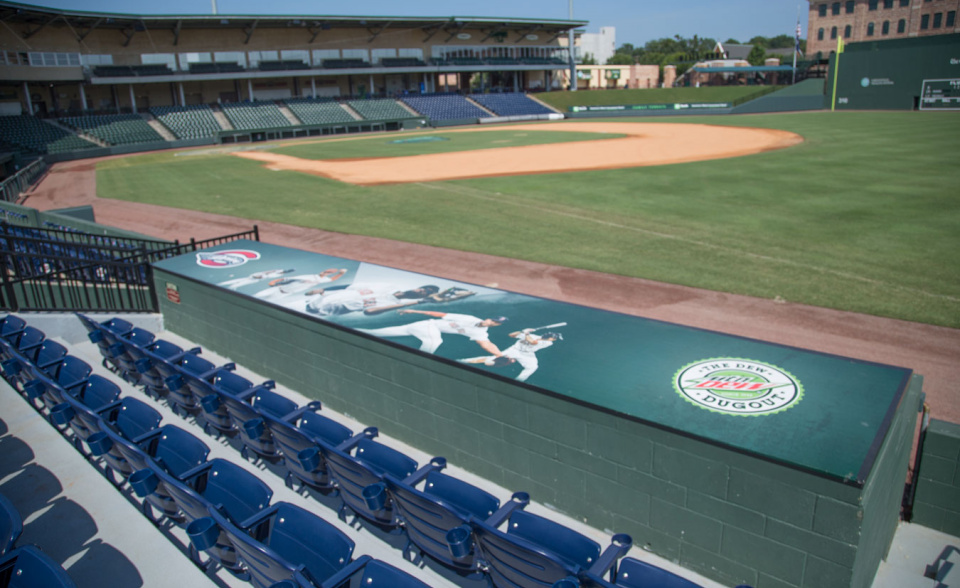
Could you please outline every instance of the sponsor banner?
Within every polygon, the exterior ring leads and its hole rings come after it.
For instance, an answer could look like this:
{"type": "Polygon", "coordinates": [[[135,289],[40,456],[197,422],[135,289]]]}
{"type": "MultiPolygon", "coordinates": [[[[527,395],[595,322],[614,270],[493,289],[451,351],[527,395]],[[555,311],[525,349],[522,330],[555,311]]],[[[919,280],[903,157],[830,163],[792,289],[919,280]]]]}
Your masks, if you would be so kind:
{"type": "MultiPolygon", "coordinates": [[[[530,296],[448,279],[252,241],[235,242],[155,263],[158,269],[312,319],[327,322],[494,377],[564,396],[608,411],[836,479],[862,482],[888,426],[887,416],[898,403],[911,374],[910,370],[840,357],[530,296]]],[[[168,298],[179,301],[176,280],[166,277],[168,298]]]]}
{"type": "Polygon", "coordinates": [[[726,102],[721,103],[674,103],[656,104],[622,105],[584,106],[576,106],[570,107],[570,111],[575,113],[580,112],[628,111],[641,111],[700,110],[723,109],[731,108],[733,104],[726,102]]]}

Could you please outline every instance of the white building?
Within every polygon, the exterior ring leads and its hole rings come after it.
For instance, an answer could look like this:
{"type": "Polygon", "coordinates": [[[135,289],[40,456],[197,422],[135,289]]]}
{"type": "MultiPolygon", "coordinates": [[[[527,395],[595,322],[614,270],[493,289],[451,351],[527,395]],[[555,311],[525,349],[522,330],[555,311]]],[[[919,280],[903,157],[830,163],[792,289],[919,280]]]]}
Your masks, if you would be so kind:
{"type": "Polygon", "coordinates": [[[588,54],[593,57],[597,65],[604,65],[610,57],[612,57],[616,49],[616,40],[615,27],[601,27],[599,33],[584,33],[579,36],[581,58],[586,58],[588,54]]]}

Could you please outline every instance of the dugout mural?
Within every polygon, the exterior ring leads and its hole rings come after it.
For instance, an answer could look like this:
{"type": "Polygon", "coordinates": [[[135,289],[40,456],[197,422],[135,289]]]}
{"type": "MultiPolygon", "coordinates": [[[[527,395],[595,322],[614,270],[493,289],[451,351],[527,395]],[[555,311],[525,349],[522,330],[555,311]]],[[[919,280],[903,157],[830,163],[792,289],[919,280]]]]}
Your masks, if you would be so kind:
{"type": "Polygon", "coordinates": [[[166,272],[257,300],[315,320],[324,321],[488,375],[532,387],[845,482],[859,485],[865,480],[911,374],[908,369],[860,361],[519,294],[352,260],[249,241],[237,242],[159,262],[155,265],[166,272]]]}

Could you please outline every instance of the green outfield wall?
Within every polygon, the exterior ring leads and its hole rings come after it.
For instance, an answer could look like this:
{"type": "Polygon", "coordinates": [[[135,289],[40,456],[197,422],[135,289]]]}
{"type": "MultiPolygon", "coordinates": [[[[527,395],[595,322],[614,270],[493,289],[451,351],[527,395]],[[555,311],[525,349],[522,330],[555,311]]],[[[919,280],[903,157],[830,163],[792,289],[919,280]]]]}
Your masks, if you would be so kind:
{"type": "MultiPolygon", "coordinates": [[[[834,95],[833,84],[835,70],[837,74],[835,109],[856,110],[874,109],[897,110],[920,109],[923,80],[935,80],[960,79],[960,34],[900,39],[861,43],[851,43],[840,56],[838,70],[836,54],[830,56],[830,69],[827,79],[827,107],[833,102],[834,95]]],[[[959,102],[954,108],[960,108],[959,102]]]]}
{"type": "MultiPolygon", "coordinates": [[[[363,423],[475,473],[511,491],[528,490],[533,499],[582,520],[596,528],[631,534],[637,545],[729,586],[744,583],[760,588],[869,586],[890,544],[897,523],[923,379],[914,375],[891,413],[889,425],[871,469],[862,485],[821,477],[630,418],[561,395],[529,388],[371,337],[155,267],[157,288],[177,294],[160,302],[166,328],[363,423]]],[[[769,443],[801,442],[772,438],[769,443]]]]}

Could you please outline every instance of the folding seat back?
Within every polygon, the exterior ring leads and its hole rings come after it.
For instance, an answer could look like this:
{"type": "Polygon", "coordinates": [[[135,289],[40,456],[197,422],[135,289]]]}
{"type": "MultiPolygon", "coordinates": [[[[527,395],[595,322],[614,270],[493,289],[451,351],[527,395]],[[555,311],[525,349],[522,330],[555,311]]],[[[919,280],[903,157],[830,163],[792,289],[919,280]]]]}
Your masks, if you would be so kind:
{"type": "Polygon", "coordinates": [[[277,449],[282,457],[287,472],[285,481],[288,487],[292,487],[294,478],[306,485],[319,490],[331,489],[332,485],[322,447],[336,447],[353,436],[352,431],[343,425],[314,412],[307,411],[303,413],[297,421],[292,422],[270,417],[265,419],[277,449]],[[304,464],[299,457],[302,451],[314,448],[313,454],[317,456],[316,463],[304,464]]]}
{"type": "MultiPolygon", "coordinates": [[[[226,369],[215,370],[210,380],[211,393],[199,399],[202,407],[205,431],[211,427],[222,433],[231,433],[237,430],[238,424],[233,421],[229,407],[231,405],[242,405],[248,406],[252,397],[257,391],[257,387],[250,381],[226,369]]],[[[243,408],[235,406],[235,411],[245,410],[243,408]]]]}
{"type": "Polygon", "coordinates": [[[144,357],[135,362],[136,369],[141,375],[140,381],[145,387],[148,394],[155,397],[164,397],[168,393],[164,379],[177,374],[174,364],[185,354],[198,354],[201,350],[197,348],[186,351],[174,344],[162,339],[156,339],[150,344],[140,349],[144,357]]]}
{"type": "Polygon", "coordinates": [[[0,559],[0,585],[4,588],[77,588],[75,583],[61,566],[34,546],[27,545],[11,551],[0,559]]]}
{"type": "Polygon", "coordinates": [[[10,551],[14,549],[15,545],[23,530],[22,518],[16,507],[4,495],[0,494],[0,556],[4,556],[10,551]]]}
{"type": "Polygon", "coordinates": [[[642,588],[648,586],[656,586],[660,588],[701,588],[701,586],[687,579],[649,563],[632,558],[624,558],[619,563],[616,574],[615,586],[622,588],[642,588]]]}
{"type": "Polygon", "coordinates": [[[621,534],[615,535],[612,543],[601,556],[600,547],[596,542],[556,522],[518,509],[510,515],[506,533],[481,521],[473,520],[471,524],[481,559],[494,586],[498,588],[546,588],[561,580],[570,576],[576,577],[590,570],[601,577],[628,550],[632,542],[629,536],[621,534]]]}
{"type": "MultiPolygon", "coordinates": [[[[152,433],[140,438],[136,444],[118,444],[117,447],[134,472],[130,480],[136,492],[138,481],[135,477],[137,471],[149,471],[151,459],[157,466],[178,480],[197,467],[206,462],[209,452],[208,446],[195,436],[180,428],[172,425],[165,425],[152,433]]],[[[149,509],[155,508],[172,520],[179,520],[179,507],[162,482],[158,482],[156,487],[151,487],[148,492],[144,492],[142,509],[145,515],[155,521],[149,509]]]]}
{"type": "Polygon", "coordinates": [[[407,534],[409,541],[423,553],[444,564],[463,572],[470,572],[476,569],[476,550],[455,557],[451,552],[446,541],[447,533],[473,519],[487,520],[499,510],[500,504],[496,497],[468,483],[438,471],[433,471],[427,474],[422,491],[389,475],[384,477],[387,491],[407,534]]]}
{"type": "Polygon", "coordinates": [[[24,332],[29,327],[24,320],[14,315],[8,315],[0,319],[0,358],[7,359],[11,350],[16,348],[24,332]]]}
{"type": "Polygon", "coordinates": [[[87,441],[88,436],[101,430],[100,424],[101,418],[99,413],[119,401],[120,389],[114,382],[93,373],[83,384],[63,396],[64,402],[55,406],[51,410],[51,418],[55,424],[63,426],[69,425],[74,434],[76,447],[82,450],[81,442],[87,441]]]}
{"type": "Polygon", "coordinates": [[[429,588],[429,586],[409,574],[379,560],[370,560],[364,567],[359,585],[371,588],[429,588]]]}
{"type": "Polygon", "coordinates": [[[144,358],[143,348],[148,346],[154,341],[155,337],[153,333],[139,327],[135,327],[130,331],[122,335],[118,340],[123,346],[123,353],[116,358],[124,379],[133,383],[139,383],[141,376],[137,368],[137,361],[144,358]]]}
{"type": "Polygon", "coordinates": [[[33,363],[39,350],[45,339],[45,334],[35,327],[27,326],[10,339],[7,345],[3,345],[0,361],[4,377],[15,386],[25,381],[24,370],[33,363]]]}
{"type": "MultiPolygon", "coordinates": [[[[248,450],[252,450],[256,454],[267,459],[275,460],[278,456],[277,450],[270,430],[266,425],[264,417],[271,417],[279,419],[293,418],[293,414],[298,408],[296,402],[261,386],[252,397],[250,405],[240,402],[235,402],[228,405],[231,417],[237,425],[240,439],[243,444],[242,455],[246,458],[248,450]]],[[[308,408],[320,408],[318,404],[308,408]]]]}
{"type": "Polygon", "coordinates": [[[23,379],[24,383],[28,382],[36,378],[40,374],[45,373],[44,369],[57,365],[67,354],[67,350],[64,346],[57,342],[46,338],[35,350],[31,355],[27,357],[28,361],[23,372],[23,379]]]}
{"type": "Polygon", "coordinates": [[[175,410],[180,409],[189,412],[196,412],[200,408],[199,399],[212,393],[206,378],[211,378],[218,366],[198,355],[190,354],[184,354],[174,364],[176,374],[165,379],[166,386],[169,393],[168,400],[172,403],[175,410]]]}
{"type": "MultiPolygon", "coordinates": [[[[350,565],[355,543],[336,527],[314,514],[292,504],[280,502],[262,512],[254,518],[245,522],[243,528],[228,519],[216,508],[210,509],[210,519],[198,519],[193,526],[194,531],[205,530],[211,540],[219,531],[224,533],[249,571],[252,583],[259,588],[267,588],[278,582],[292,579],[298,572],[318,585],[350,565]]],[[[198,548],[205,547],[202,541],[198,548]]]]}
{"type": "Polygon", "coordinates": [[[380,482],[385,474],[389,474],[402,481],[417,470],[417,462],[400,452],[370,439],[365,438],[358,441],[353,455],[336,448],[329,448],[324,452],[330,471],[337,483],[343,503],[340,513],[341,518],[349,510],[369,521],[384,527],[394,527],[396,523],[391,505],[384,505],[384,509],[374,510],[368,507],[364,494],[364,489],[380,482]]]}
{"type": "Polygon", "coordinates": [[[59,363],[51,365],[38,374],[36,378],[27,385],[26,392],[31,399],[42,398],[47,410],[51,410],[58,404],[64,402],[64,396],[73,389],[83,384],[92,372],[91,366],[78,357],[67,355],[59,363]]]}
{"type": "Polygon", "coordinates": [[[103,458],[107,467],[107,477],[116,485],[121,485],[125,479],[135,471],[119,448],[123,447],[132,452],[140,451],[136,442],[159,427],[162,417],[158,412],[147,404],[133,397],[124,396],[118,405],[112,406],[101,412],[100,431],[87,437],[87,444],[92,454],[103,458]],[[121,478],[115,478],[114,473],[119,474],[121,478]]]}

